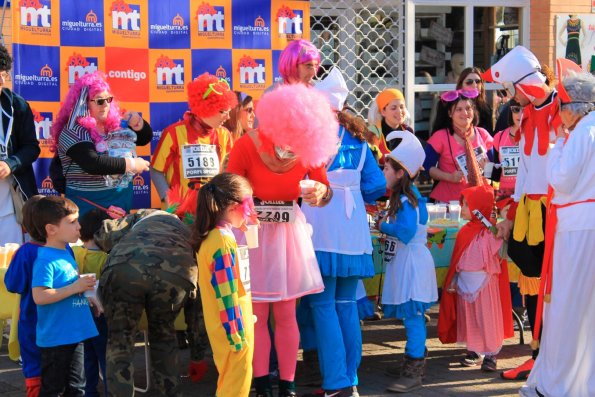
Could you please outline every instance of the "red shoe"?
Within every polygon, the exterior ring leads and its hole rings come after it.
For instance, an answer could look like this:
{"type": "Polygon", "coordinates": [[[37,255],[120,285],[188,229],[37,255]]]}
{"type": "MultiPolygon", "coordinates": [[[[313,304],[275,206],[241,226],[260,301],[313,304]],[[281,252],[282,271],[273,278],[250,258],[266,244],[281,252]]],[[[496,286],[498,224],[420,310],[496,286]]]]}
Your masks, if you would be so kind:
{"type": "Polygon", "coordinates": [[[516,368],[501,372],[501,378],[508,380],[526,380],[528,377],[534,365],[535,361],[533,358],[531,358],[516,368]]]}

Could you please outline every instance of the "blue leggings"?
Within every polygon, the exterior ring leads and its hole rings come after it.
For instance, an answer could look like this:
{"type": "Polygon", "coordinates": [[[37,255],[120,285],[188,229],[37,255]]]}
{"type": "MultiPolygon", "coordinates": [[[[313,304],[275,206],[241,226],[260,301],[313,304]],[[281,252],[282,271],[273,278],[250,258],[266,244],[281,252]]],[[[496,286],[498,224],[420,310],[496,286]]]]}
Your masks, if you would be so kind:
{"type": "Polygon", "coordinates": [[[405,327],[407,339],[405,349],[405,354],[409,357],[415,359],[423,358],[425,354],[427,332],[425,319],[422,313],[414,316],[404,318],[403,321],[405,327]]]}
{"type": "Polygon", "coordinates": [[[310,304],[318,348],[319,359],[323,381],[323,390],[336,390],[358,384],[357,370],[361,361],[362,345],[362,339],[356,300],[356,292],[358,277],[323,277],[325,288],[323,292],[307,296],[310,304]]]}

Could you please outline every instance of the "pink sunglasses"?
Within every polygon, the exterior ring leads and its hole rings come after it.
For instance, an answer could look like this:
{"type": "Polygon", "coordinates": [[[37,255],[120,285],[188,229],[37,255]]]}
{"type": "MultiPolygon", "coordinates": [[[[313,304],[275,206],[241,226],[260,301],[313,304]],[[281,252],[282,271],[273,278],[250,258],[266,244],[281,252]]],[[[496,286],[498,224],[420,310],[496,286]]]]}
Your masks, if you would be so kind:
{"type": "Polygon", "coordinates": [[[462,97],[469,99],[473,99],[479,96],[479,91],[475,89],[461,89],[455,90],[445,92],[440,96],[441,100],[447,102],[451,102],[456,100],[462,97]]]}

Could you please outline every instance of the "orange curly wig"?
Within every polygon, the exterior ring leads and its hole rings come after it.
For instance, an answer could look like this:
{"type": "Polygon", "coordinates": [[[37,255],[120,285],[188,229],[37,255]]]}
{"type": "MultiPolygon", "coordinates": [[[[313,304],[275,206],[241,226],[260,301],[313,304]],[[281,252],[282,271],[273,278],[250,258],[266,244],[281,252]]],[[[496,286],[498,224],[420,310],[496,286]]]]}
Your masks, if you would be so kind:
{"type": "Polygon", "coordinates": [[[225,111],[234,107],[237,105],[237,97],[227,84],[223,83],[215,76],[206,72],[196,78],[188,84],[188,101],[191,112],[201,118],[206,118],[211,117],[220,111],[225,111]],[[203,96],[209,89],[211,84],[215,87],[213,89],[204,100],[203,96]]]}

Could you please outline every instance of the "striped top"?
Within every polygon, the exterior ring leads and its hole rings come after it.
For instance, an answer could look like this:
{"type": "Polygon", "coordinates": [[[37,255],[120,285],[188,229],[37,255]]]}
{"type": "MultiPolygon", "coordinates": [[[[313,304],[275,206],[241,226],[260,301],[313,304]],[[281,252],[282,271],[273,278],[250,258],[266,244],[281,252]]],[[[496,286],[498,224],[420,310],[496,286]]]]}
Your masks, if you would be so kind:
{"type": "MultiPolygon", "coordinates": [[[[87,129],[77,124],[70,128],[64,128],[59,136],[58,149],[58,154],[62,163],[63,173],[65,177],[67,187],[73,188],[84,191],[94,191],[112,189],[112,187],[108,187],[105,179],[103,175],[91,175],[84,171],[71,157],[66,154],[71,147],[82,142],[88,142],[93,144],[90,134],[87,129]]],[[[101,156],[107,155],[107,151],[97,153],[101,156]]]]}

